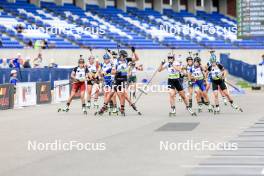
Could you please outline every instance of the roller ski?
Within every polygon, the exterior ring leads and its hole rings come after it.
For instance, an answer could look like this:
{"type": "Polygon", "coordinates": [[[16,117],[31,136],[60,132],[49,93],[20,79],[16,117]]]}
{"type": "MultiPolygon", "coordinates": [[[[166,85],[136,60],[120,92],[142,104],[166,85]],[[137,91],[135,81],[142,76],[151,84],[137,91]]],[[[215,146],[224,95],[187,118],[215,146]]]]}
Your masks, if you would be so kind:
{"type": "Polygon", "coordinates": [[[98,115],[102,116],[105,112],[106,110],[107,112],[107,107],[103,106],[97,113],[96,111],[94,115],[96,115],[94,116],[98,115]]]}
{"type": "Polygon", "coordinates": [[[227,106],[228,104],[227,98],[226,97],[222,97],[224,105],[227,106]]]}
{"type": "Polygon", "coordinates": [[[97,101],[96,101],[93,103],[93,107],[96,109],[100,108],[99,107],[99,105],[97,101]]]}
{"type": "Polygon", "coordinates": [[[182,98],[180,96],[178,99],[178,102],[183,102],[182,98]]]}
{"type": "Polygon", "coordinates": [[[126,116],[125,112],[124,105],[121,105],[120,112],[120,116],[126,116]]]}
{"type": "Polygon", "coordinates": [[[91,108],[91,102],[89,100],[86,105],[86,108],[89,109],[91,108]]]}
{"type": "Polygon", "coordinates": [[[213,106],[212,105],[208,105],[208,112],[211,113],[213,112],[213,106]]]}
{"type": "Polygon", "coordinates": [[[169,117],[176,116],[176,110],[174,105],[171,109],[171,112],[169,112],[169,117]]]}
{"type": "Polygon", "coordinates": [[[134,103],[130,105],[132,106],[130,107],[132,107],[134,111],[136,111],[138,115],[142,115],[143,114],[139,111],[137,109],[134,103]]]}
{"type": "Polygon", "coordinates": [[[120,111],[120,116],[126,116],[125,112],[124,111],[120,111]]]}
{"type": "Polygon", "coordinates": [[[56,111],[61,112],[68,112],[69,110],[69,106],[67,106],[63,108],[60,108],[56,111]]]}
{"type": "Polygon", "coordinates": [[[237,105],[233,103],[232,102],[231,107],[235,110],[236,110],[240,112],[243,112],[243,109],[237,105]]]}
{"type": "Polygon", "coordinates": [[[220,107],[218,106],[217,105],[214,109],[214,114],[217,115],[215,114],[220,114],[220,107]]]}
{"type": "Polygon", "coordinates": [[[110,116],[113,115],[118,115],[118,111],[116,107],[111,108],[113,109],[110,108],[109,114],[110,116]]]}
{"type": "Polygon", "coordinates": [[[193,111],[191,107],[187,107],[188,112],[192,115],[190,116],[197,116],[197,114],[193,111]]]}
{"type": "Polygon", "coordinates": [[[198,107],[198,113],[201,113],[202,111],[202,104],[199,104],[198,107]]]}

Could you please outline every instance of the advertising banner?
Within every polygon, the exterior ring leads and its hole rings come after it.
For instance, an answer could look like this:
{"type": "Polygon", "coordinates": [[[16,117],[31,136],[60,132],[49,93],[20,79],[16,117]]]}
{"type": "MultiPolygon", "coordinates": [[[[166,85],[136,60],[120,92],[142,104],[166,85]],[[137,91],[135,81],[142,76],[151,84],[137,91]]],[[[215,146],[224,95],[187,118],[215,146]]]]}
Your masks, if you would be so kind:
{"type": "Polygon", "coordinates": [[[37,101],[36,94],[36,83],[34,82],[29,82],[25,83],[17,83],[16,88],[16,94],[15,103],[15,107],[20,107],[27,106],[36,105],[36,99],[37,101]]]}
{"type": "Polygon", "coordinates": [[[36,89],[37,95],[37,104],[42,104],[51,103],[51,86],[50,82],[38,82],[40,83],[36,83],[36,85],[37,91],[36,89]]]}
{"type": "Polygon", "coordinates": [[[54,81],[54,101],[55,103],[60,102],[67,101],[68,97],[69,97],[70,89],[69,80],[61,80],[57,81],[54,81]]]}
{"type": "Polygon", "coordinates": [[[0,110],[12,109],[14,105],[14,86],[11,84],[3,84],[1,85],[0,86],[0,110]]]}

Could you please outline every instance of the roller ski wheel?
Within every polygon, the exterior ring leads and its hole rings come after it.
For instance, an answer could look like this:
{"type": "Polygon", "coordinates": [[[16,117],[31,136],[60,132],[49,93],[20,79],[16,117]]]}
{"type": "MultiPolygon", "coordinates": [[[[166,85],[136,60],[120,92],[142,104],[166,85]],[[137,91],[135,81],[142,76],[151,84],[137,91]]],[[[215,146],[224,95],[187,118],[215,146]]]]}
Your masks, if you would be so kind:
{"type": "Polygon", "coordinates": [[[142,116],[142,113],[138,111],[138,115],[141,116],[142,116]]]}
{"type": "Polygon", "coordinates": [[[214,110],[214,115],[220,114],[220,111],[218,110],[214,110]]]}
{"type": "Polygon", "coordinates": [[[241,112],[243,112],[243,109],[241,108],[237,109],[241,112]]]}
{"type": "Polygon", "coordinates": [[[117,112],[109,112],[109,116],[118,116],[120,114],[117,112]]]}
{"type": "Polygon", "coordinates": [[[176,115],[176,113],[170,112],[169,115],[169,117],[175,117],[176,115]]]}
{"type": "Polygon", "coordinates": [[[98,104],[94,104],[93,107],[95,109],[99,109],[99,105],[98,104]]]}
{"type": "Polygon", "coordinates": [[[63,110],[60,108],[58,108],[57,112],[61,112],[63,110]]]}
{"type": "Polygon", "coordinates": [[[208,106],[208,111],[209,113],[213,113],[213,108],[215,108],[211,105],[208,106]]]}
{"type": "Polygon", "coordinates": [[[190,116],[196,116],[198,115],[194,112],[190,114],[192,115],[190,116]]]}
{"type": "Polygon", "coordinates": [[[97,111],[99,112],[95,112],[94,115],[97,116],[102,116],[103,114],[104,113],[97,111]]]}
{"type": "Polygon", "coordinates": [[[198,108],[198,113],[201,113],[202,111],[202,109],[198,108]]]}
{"type": "Polygon", "coordinates": [[[125,112],[121,112],[120,115],[121,116],[125,117],[126,116],[125,112]]]}
{"type": "Polygon", "coordinates": [[[86,115],[87,115],[87,111],[83,111],[83,114],[86,115]]]}
{"type": "Polygon", "coordinates": [[[98,116],[102,116],[103,115],[105,111],[101,110],[96,112],[93,114],[96,116],[100,115],[98,116]]]}

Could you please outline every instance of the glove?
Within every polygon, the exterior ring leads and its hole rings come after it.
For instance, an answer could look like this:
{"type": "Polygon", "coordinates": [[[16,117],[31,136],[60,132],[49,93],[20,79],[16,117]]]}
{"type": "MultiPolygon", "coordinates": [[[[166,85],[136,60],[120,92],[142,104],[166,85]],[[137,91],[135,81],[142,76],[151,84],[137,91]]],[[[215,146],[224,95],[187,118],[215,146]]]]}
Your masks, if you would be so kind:
{"type": "Polygon", "coordinates": [[[111,50],[107,48],[106,49],[108,53],[111,53],[111,50]]]}
{"type": "Polygon", "coordinates": [[[192,81],[188,81],[188,85],[191,86],[192,86],[193,82],[192,81]]]}
{"type": "Polygon", "coordinates": [[[161,63],[161,65],[164,65],[166,62],[164,59],[161,63]]]}
{"type": "Polygon", "coordinates": [[[135,47],[131,47],[132,54],[133,53],[135,52],[135,47]]]}

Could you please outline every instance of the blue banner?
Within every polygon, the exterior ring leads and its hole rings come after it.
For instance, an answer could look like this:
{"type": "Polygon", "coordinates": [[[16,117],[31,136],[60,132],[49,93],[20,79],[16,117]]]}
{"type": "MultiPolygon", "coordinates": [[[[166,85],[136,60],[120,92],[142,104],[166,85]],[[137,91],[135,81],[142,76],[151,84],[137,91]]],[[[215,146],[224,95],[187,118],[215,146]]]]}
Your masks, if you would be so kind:
{"type": "MultiPolygon", "coordinates": [[[[43,82],[50,81],[52,89],[54,84],[53,84],[55,80],[67,80],[70,78],[70,74],[72,70],[72,69],[52,68],[30,68],[28,69],[17,69],[17,77],[20,83],[21,82],[43,82]]],[[[10,73],[12,69],[0,69],[0,84],[4,84],[9,83],[10,79],[10,73]]]]}
{"type": "Polygon", "coordinates": [[[220,63],[227,69],[230,74],[240,78],[242,78],[247,81],[252,83],[256,83],[257,71],[256,65],[252,65],[239,60],[231,59],[228,54],[221,54],[220,57],[220,63]]]}

